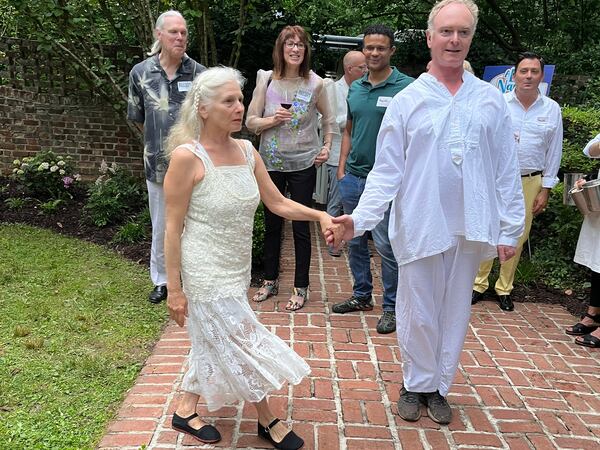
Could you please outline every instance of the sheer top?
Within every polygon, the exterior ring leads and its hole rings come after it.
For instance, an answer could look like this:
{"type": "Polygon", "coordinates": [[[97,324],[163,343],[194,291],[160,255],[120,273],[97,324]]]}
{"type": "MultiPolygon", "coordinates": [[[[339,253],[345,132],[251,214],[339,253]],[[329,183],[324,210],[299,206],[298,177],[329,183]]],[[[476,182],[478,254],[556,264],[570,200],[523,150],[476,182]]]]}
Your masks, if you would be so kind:
{"type": "Polygon", "coordinates": [[[248,111],[246,125],[251,132],[261,135],[259,150],[268,171],[296,171],[305,169],[313,165],[321,146],[318,131],[319,118],[317,112],[322,114],[321,125],[323,134],[339,134],[335,121],[335,116],[331,108],[331,103],[327,97],[329,89],[325,89],[325,84],[332,81],[323,79],[311,71],[308,80],[301,77],[281,79],[272,79],[272,71],[258,70],[256,86],[248,111]],[[284,102],[292,105],[288,108],[292,114],[292,121],[268,128],[269,119],[284,102]]]}

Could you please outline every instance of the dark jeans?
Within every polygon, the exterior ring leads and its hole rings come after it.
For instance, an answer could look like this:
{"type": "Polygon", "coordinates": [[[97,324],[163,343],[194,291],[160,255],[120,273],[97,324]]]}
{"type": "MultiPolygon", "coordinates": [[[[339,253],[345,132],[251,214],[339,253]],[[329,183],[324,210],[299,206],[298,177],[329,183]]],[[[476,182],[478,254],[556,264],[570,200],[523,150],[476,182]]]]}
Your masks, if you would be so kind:
{"type": "MultiPolygon", "coordinates": [[[[382,220],[371,232],[376,249],[381,257],[381,264],[383,293],[382,310],[395,312],[398,281],[398,268],[388,236],[388,229],[390,209],[389,207],[382,220]]],[[[371,296],[373,287],[372,280],[370,257],[367,234],[352,239],[348,244],[349,254],[349,265],[354,278],[353,295],[360,297],[371,296]]],[[[346,214],[351,214],[357,206],[366,184],[366,178],[359,177],[347,172],[344,177],[337,183],[342,199],[343,209],[346,214]]]]}
{"type": "MultiPolygon", "coordinates": [[[[285,195],[286,187],[291,199],[306,206],[311,206],[316,180],[316,168],[312,166],[304,170],[291,172],[269,171],[270,177],[281,193],[285,195]]],[[[272,212],[265,206],[265,235],[264,252],[265,280],[276,280],[279,275],[279,265],[281,249],[281,238],[283,223],[283,219],[272,212]]],[[[292,221],[295,253],[295,268],[294,287],[303,288],[309,286],[309,275],[311,252],[311,243],[309,221],[292,221]]]]}

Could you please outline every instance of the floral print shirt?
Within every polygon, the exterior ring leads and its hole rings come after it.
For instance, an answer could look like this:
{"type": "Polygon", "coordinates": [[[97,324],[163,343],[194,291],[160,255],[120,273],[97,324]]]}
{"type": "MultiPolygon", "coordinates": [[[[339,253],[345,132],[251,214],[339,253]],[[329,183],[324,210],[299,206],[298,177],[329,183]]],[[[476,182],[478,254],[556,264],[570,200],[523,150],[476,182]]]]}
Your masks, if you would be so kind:
{"type": "Polygon", "coordinates": [[[143,124],[144,142],[144,163],[146,180],[162,184],[168,165],[164,152],[164,142],[171,127],[177,118],[180,107],[195,77],[203,71],[205,67],[185,55],[173,79],[169,80],[159,61],[159,55],[157,54],[135,65],[129,75],[128,112],[128,119],[134,122],[143,124]]]}

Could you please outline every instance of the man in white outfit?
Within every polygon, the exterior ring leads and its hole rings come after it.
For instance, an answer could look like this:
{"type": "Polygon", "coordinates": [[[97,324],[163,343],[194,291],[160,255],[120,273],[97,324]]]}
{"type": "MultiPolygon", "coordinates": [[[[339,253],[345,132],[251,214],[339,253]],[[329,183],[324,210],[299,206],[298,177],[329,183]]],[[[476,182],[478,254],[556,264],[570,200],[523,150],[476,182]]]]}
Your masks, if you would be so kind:
{"type": "MultiPolygon", "coordinates": [[[[505,311],[512,311],[514,307],[511,296],[514,280],[522,249],[529,236],[533,218],[544,210],[548,202],[550,191],[559,181],[557,176],[562,155],[563,129],[561,109],[557,102],[540,93],[538,88],[544,77],[544,61],[537,53],[525,52],[518,56],[514,77],[515,81],[515,91],[504,93],[504,98],[508,105],[511,115],[515,144],[518,155],[526,211],[525,231],[518,243],[515,257],[501,265],[498,279],[495,286],[500,308],[505,311]]],[[[473,287],[472,305],[484,298],[484,293],[488,288],[488,277],[493,265],[493,259],[481,264],[473,287]]]]}
{"type": "Polygon", "coordinates": [[[477,23],[478,8],[471,0],[441,0],[432,9],[428,19],[427,42],[432,58],[430,70],[394,97],[385,113],[378,136],[375,164],[367,179],[365,190],[354,213],[333,220],[345,226],[343,236],[335,238],[328,232],[328,241],[336,245],[340,239],[349,240],[374,227],[382,218],[389,204],[393,200],[389,229],[389,237],[399,268],[397,297],[404,300],[396,303],[397,332],[403,363],[403,385],[398,403],[399,414],[404,420],[415,421],[421,417],[420,403],[426,404],[429,418],[444,425],[451,421],[452,413],[446,398],[456,373],[469,322],[472,284],[480,262],[496,254],[502,262],[512,257],[524,227],[524,206],[518,165],[508,108],[499,91],[463,69],[463,62],[468,52],[477,23]]]}
{"type": "MultiPolygon", "coordinates": [[[[335,95],[334,94],[335,104],[332,106],[336,116],[336,122],[340,129],[340,135],[334,135],[332,142],[330,155],[326,163],[328,174],[329,189],[328,194],[327,213],[333,217],[340,216],[343,212],[342,201],[338,186],[337,173],[340,158],[341,136],[347,123],[347,98],[350,85],[356,80],[362,77],[367,72],[367,66],[365,56],[362,52],[356,51],[349,51],[344,55],[343,62],[344,75],[334,83],[335,95]]],[[[333,256],[340,256],[340,252],[330,248],[329,253],[333,256]]]]}

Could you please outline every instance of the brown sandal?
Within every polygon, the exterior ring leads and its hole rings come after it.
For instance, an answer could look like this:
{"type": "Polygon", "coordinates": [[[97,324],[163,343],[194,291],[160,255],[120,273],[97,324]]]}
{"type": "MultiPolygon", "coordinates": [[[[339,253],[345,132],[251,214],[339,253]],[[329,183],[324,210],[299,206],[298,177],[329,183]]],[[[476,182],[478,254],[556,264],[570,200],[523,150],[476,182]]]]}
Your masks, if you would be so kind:
{"type": "Polygon", "coordinates": [[[286,305],[285,309],[289,311],[296,311],[302,308],[308,300],[308,287],[304,288],[298,288],[294,287],[292,296],[289,300],[287,305],[286,305]],[[299,299],[298,301],[295,297],[299,299]]]}
{"type": "Polygon", "coordinates": [[[251,299],[255,302],[262,302],[266,300],[270,297],[278,294],[279,284],[278,279],[272,281],[264,280],[261,286],[251,299]]]}

